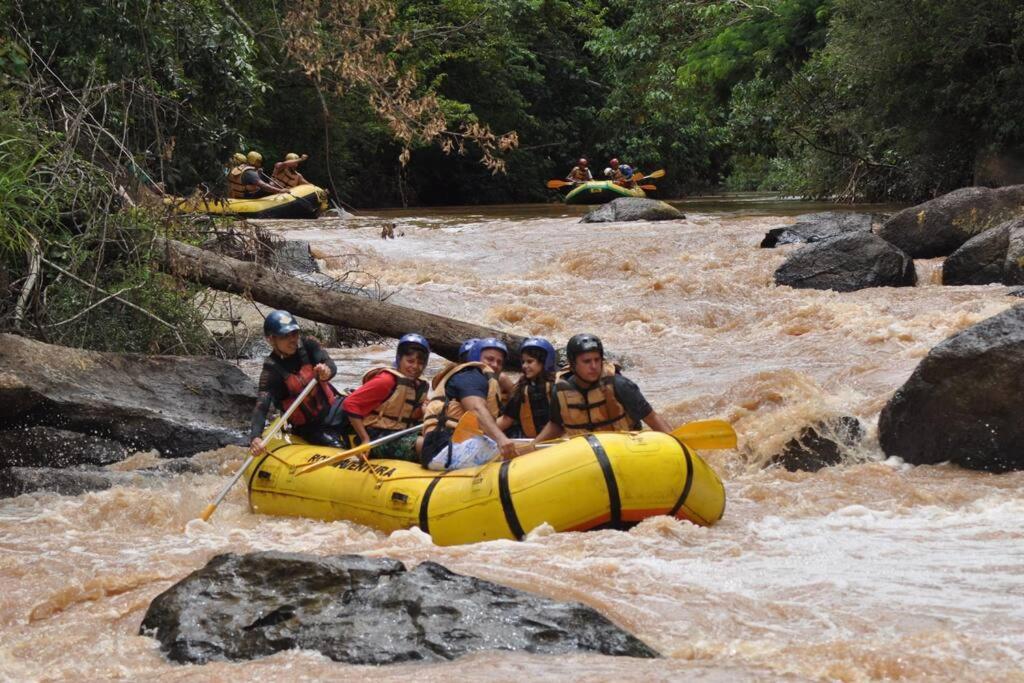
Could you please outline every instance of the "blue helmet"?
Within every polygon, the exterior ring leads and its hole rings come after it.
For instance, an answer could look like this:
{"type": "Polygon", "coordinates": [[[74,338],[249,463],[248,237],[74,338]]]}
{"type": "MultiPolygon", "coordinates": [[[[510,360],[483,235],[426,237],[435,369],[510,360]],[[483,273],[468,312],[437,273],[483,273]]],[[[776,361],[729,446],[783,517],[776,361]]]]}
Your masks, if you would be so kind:
{"type": "Polygon", "coordinates": [[[401,357],[409,346],[413,346],[421,348],[426,354],[428,360],[431,351],[427,339],[423,336],[417,333],[409,333],[400,338],[397,346],[394,366],[397,368],[401,357]]]}
{"type": "Polygon", "coordinates": [[[632,167],[628,165],[624,164],[620,166],[621,173],[627,178],[631,178],[634,172],[632,167]]]}
{"type": "Polygon", "coordinates": [[[497,338],[490,337],[481,339],[474,346],[469,353],[468,360],[475,362],[480,362],[482,353],[485,349],[492,348],[501,350],[507,359],[509,352],[506,344],[497,338]]]}
{"type": "Polygon", "coordinates": [[[458,360],[461,362],[466,362],[470,360],[470,357],[474,348],[481,340],[477,338],[471,338],[466,340],[460,345],[458,353],[458,360]]]}
{"type": "Polygon", "coordinates": [[[543,363],[545,372],[554,372],[556,363],[556,351],[552,344],[546,339],[538,337],[530,337],[525,340],[520,347],[520,353],[528,349],[536,349],[542,351],[544,355],[543,363]]]}
{"type": "Polygon", "coordinates": [[[299,326],[295,318],[288,312],[284,310],[275,310],[266,316],[263,328],[264,336],[283,336],[299,330],[299,326]]]}

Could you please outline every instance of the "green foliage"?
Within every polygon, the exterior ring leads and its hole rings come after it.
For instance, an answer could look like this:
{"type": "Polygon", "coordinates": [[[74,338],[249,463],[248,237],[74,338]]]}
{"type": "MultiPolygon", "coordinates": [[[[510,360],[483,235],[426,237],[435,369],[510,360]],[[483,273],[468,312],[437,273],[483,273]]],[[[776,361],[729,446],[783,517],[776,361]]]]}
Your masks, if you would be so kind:
{"type": "Polygon", "coordinates": [[[0,115],[0,329],[14,328],[51,342],[103,350],[188,353],[205,350],[209,340],[192,300],[195,291],[151,270],[148,250],[153,236],[168,229],[159,218],[143,210],[114,210],[111,175],[75,153],[60,136],[47,131],[45,125],[30,114],[32,103],[17,102],[9,92],[0,93],[0,115]]]}

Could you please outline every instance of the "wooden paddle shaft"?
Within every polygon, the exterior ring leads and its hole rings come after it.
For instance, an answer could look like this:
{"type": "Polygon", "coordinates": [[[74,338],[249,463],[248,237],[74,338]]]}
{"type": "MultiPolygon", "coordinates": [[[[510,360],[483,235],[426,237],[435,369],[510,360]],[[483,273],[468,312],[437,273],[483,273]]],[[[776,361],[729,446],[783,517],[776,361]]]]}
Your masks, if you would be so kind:
{"type": "MultiPolygon", "coordinates": [[[[310,381],[288,409],[274,423],[269,433],[265,436],[265,440],[269,441],[279,432],[293,412],[297,409],[320,380],[315,378],[310,381]]],[[[236,473],[211,504],[206,507],[200,518],[207,522],[216,509],[245,471],[256,456],[250,454],[236,473]]]]}

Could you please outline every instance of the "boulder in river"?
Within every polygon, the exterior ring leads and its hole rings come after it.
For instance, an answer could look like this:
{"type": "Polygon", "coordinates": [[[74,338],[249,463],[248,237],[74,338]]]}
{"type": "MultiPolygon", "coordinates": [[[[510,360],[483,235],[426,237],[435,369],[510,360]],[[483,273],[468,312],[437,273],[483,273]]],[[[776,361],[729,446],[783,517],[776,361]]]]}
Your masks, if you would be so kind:
{"type": "Polygon", "coordinates": [[[966,187],[899,212],[881,226],[878,235],[900,248],[913,258],[929,258],[949,255],[974,236],[1024,213],[1024,184],[1000,188],[966,187]]]}
{"type": "Polygon", "coordinates": [[[620,197],[591,211],[581,219],[581,223],[676,220],[685,219],[685,215],[675,208],[663,201],[646,198],[632,197],[620,197]]]}
{"type": "Polygon", "coordinates": [[[841,416],[804,427],[798,436],[788,442],[782,452],[772,458],[771,462],[780,465],[789,471],[805,471],[814,472],[828,466],[832,466],[840,463],[844,452],[856,447],[864,437],[864,430],[859,420],[851,416],[841,416]]]}
{"type": "Polygon", "coordinates": [[[942,284],[947,285],[979,285],[1003,282],[1007,249],[1009,242],[1009,223],[1004,223],[971,238],[950,255],[942,264],[942,284]]]}
{"type": "Polygon", "coordinates": [[[871,232],[873,220],[872,214],[831,211],[799,215],[794,224],[776,227],[769,230],[760,244],[760,248],[773,248],[780,245],[817,242],[850,232],[871,232]]]}
{"type": "Polygon", "coordinates": [[[917,280],[912,260],[898,248],[869,232],[851,232],[805,246],[792,253],[776,271],[774,277],[776,284],[797,288],[826,289],[847,292],[872,287],[890,287],[913,286],[917,280]]]}
{"type": "Polygon", "coordinates": [[[561,603],[479,579],[456,574],[433,562],[423,562],[410,572],[397,560],[349,555],[327,557],[271,551],[244,555],[222,554],[154,599],[142,622],[140,633],[156,637],[168,659],[182,663],[203,663],[216,660],[246,660],[296,648],[318,651],[334,660],[357,665],[450,660],[481,650],[519,650],[541,654],[563,654],[581,651],[632,657],[658,657],[657,653],[589,607],[574,603],[561,603]]]}
{"type": "MultiPolygon", "coordinates": [[[[43,436],[40,427],[77,432],[76,441],[84,435],[99,437],[107,455],[114,453],[112,441],[129,450],[157,449],[165,456],[184,456],[230,444],[243,442],[255,395],[255,383],[234,365],[208,357],[151,356],[95,352],[56,346],[5,333],[0,336],[0,405],[5,406],[0,417],[0,429],[10,431],[34,426],[32,440],[41,445],[29,454],[27,464],[66,466],[107,460],[83,441],[65,449],[55,445],[62,438],[59,431],[43,436]]],[[[30,451],[19,444],[16,435],[7,434],[0,456],[8,462],[20,461],[30,451]]]]}
{"type": "Polygon", "coordinates": [[[921,362],[904,385],[898,389],[881,412],[879,420],[879,441],[884,452],[913,464],[933,464],[951,461],[966,468],[998,472],[1024,468],[1024,404],[1021,399],[1024,382],[1024,305],[1019,305],[970,327],[936,345],[921,362]]]}

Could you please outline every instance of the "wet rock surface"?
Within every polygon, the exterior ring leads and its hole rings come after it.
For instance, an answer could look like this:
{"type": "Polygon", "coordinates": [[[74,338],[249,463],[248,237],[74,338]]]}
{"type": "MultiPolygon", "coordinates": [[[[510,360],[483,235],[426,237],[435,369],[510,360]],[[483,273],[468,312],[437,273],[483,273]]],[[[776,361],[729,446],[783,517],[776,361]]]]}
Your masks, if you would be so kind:
{"type": "Polygon", "coordinates": [[[856,447],[863,439],[864,430],[859,420],[851,416],[843,416],[804,427],[798,436],[787,443],[782,452],[772,458],[770,462],[780,465],[789,471],[805,471],[814,472],[826,467],[838,464],[842,461],[844,453],[856,447]]]}
{"type": "Polygon", "coordinates": [[[130,453],[123,444],[115,440],[68,430],[38,425],[0,431],[0,464],[8,466],[58,467],[85,464],[94,465],[104,465],[122,460],[130,453]]]}
{"type": "Polygon", "coordinates": [[[797,216],[795,224],[776,227],[769,230],[760,244],[761,248],[773,248],[780,245],[799,243],[809,243],[818,242],[850,232],[871,232],[874,217],[870,214],[842,212],[820,212],[797,216]]]}
{"type": "Polygon", "coordinates": [[[1024,213],[1024,184],[994,189],[979,187],[966,187],[901,211],[884,223],[877,234],[901,249],[913,258],[929,258],[949,255],[974,236],[1024,213]]]}
{"type": "Polygon", "coordinates": [[[356,664],[376,664],[450,660],[480,650],[518,650],[542,654],[557,654],[581,651],[635,657],[658,657],[654,651],[592,609],[575,603],[561,603],[453,572],[436,563],[424,562],[410,572],[397,560],[350,555],[326,557],[277,552],[220,555],[153,600],[139,630],[158,639],[167,658],[183,663],[251,659],[294,648],[316,650],[333,660],[356,664]]]}
{"type": "Polygon", "coordinates": [[[1005,223],[971,238],[950,255],[942,264],[942,284],[947,285],[977,285],[1003,282],[1007,249],[1009,241],[1009,224],[1005,223]]]}
{"type": "Polygon", "coordinates": [[[0,461],[9,464],[27,459],[32,464],[59,466],[104,462],[116,453],[116,443],[128,450],[158,449],[164,456],[183,456],[243,441],[255,394],[254,382],[235,366],[209,357],[182,357],[103,353],[54,346],[13,335],[0,335],[0,405],[5,406],[0,417],[0,429],[8,433],[1,442],[0,461]],[[97,437],[96,446],[104,445],[100,456],[95,448],[60,447],[60,433],[38,428],[52,428],[73,432],[76,445],[84,437],[97,437]],[[27,451],[18,438],[18,431],[32,427],[36,446],[27,451]]]}
{"type": "Polygon", "coordinates": [[[961,331],[934,347],[884,407],[879,417],[879,441],[884,452],[913,464],[933,464],[951,461],[966,468],[997,472],[1024,469],[1024,404],[1020,401],[1024,391],[1024,307],[1020,305],[961,331]]]}
{"type": "Polygon", "coordinates": [[[581,223],[675,220],[685,219],[685,215],[675,208],[663,201],[645,198],[633,197],[621,197],[594,209],[581,219],[581,223]]]}
{"type": "Polygon", "coordinates": [[[884,240],[869,232],[852,232],[805,246],[792,253],[776,271],[774,277],[776,284],[797,288],[824,289],[846,292],[872,287],[890,287],[913,286],[917,280],[912,260],[904,253],[884,240]]]}

